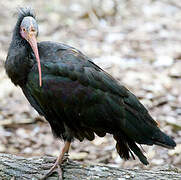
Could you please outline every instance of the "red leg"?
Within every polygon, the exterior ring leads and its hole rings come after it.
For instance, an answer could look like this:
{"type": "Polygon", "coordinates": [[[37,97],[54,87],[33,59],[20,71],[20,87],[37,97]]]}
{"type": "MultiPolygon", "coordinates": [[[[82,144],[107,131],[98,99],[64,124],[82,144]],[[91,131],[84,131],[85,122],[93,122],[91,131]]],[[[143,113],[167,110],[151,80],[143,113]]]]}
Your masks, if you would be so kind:
{"type": "MultiPolygon", "coordinates": [[[[56,161],[49,171],[47,171],[49,172],[45,174],[41,179],[42,180],[46,179],[47,177],[51,175],[56,168],[62,163],[63,159],[65,153],[68,153],[71,142],[66,141],[64,146],[56,161]]],[[[60,167],[58,170],[61,171],[60,167]]],[[[61,174],[60,172],[59,175],[61,174]]]]}

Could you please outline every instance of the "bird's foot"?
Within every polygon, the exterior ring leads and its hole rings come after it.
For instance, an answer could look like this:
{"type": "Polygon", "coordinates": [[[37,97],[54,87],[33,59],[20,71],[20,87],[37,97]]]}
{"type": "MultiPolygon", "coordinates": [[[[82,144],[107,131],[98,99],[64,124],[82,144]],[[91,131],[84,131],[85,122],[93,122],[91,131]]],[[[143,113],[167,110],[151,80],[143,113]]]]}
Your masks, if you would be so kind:
{"type": "Polygon", "coordinates": [[[42,180],[46,180],[49,176],[55,172],[59,173],[58,174],[58,180],[62,180],[62,170],[60,166],[61,166],[57,160],[55,163],[47,173],[41,178],[39,179],[42,180]]]}
{"type": "Polygon", "coordinates": [[[58,157],[56,161],[49,171],[41,178],[39,179],[42,180],[46,180],[52,173],[56,171],[57,172],[59,176],[59,180],[62,180],[62,171],[61,167],[60,167],[62,163],[64,163],[67,159],[68,161],[68,151],[70,146],[70,142],[66,141],[68,142],[65,142],[64,149],[63,147],[62,151],[58,157]]]}
{"type": "Polygon", "coordinates": [[[62,161],[60,165],[58,161],[55,162],[55,163],[51,168],[40,180],[46,180],[46,178],[48,178],[52,173],[57,172],[58,173],[58,177],[59,179],[57,180],[62,180],[62,171],[61,164],[65,163],[64,162],[69,160],[69,158],[67,157],[69,157],[68,153],[65,153],[62,161]]]}

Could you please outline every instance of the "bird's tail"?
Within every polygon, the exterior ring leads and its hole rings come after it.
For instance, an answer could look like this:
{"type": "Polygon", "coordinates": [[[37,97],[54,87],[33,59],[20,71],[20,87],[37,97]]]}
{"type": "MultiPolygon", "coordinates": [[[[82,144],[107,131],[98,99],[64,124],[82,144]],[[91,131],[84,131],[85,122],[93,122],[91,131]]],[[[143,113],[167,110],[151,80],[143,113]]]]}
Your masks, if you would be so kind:
{"type": "Polygon", "coordinates": [[[159,130],[155,132],[152,138],[153,142],[153,144],[155,144],[169,149],[173,149],[176,145],[175,141],[170,137],[166,135],[166,134],[159,130]]]}
{"type": "MultiPolygon", "coordinates": [[[[137,145],[135,141],[125,135],[121,134],[123,133],[117,133],[119,134],[114,134],[114,138],[117,142],[116,147],[117,151],[121,158],[122,158],[126,160],[130,159],[130,156],[132,156],[134,160],[135,159],[134,154],[138,157],[141,162],[145,165],[149,164],[146,157],[143,154],[141,150],[137,145]]],[[[157,130],[154,134],[154,136],[152,136],[151,140],[148,141],[149,143],[145,142],[143,144],[153,145],[154,144],[167,148],[172,149],[176,146],[176,144],[172,138],[168,136],[164,133],[157,129],[157,130]],[[153,142],[151,143],[149,142],[153,142]]]]}

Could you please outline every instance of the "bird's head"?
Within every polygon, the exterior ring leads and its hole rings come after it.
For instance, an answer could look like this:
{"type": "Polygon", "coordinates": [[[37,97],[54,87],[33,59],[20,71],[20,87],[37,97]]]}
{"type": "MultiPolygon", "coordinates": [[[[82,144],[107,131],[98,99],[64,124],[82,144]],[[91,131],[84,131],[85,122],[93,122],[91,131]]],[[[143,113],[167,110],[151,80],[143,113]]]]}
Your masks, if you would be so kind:
{"type": "Polygon", "coordinates": [[[22,37],[23,38],[27,40],[29,42],[31,41],[32,37],[35,38],[38,36],[38,26],[36,21],[33,17],[29,16],[25,17],[24,17],[21,23],[20,28],[20,33],[22,37]]]}
{"type": "Polygon", "coordinates": [[[40,86],[42,85],[41,74],[41,68],[39,55],[37,43],[38,30],[38,26],[36,21],[34,17],[30,16],[25,16],[27,17],[24,17],[20,25],[20,33],[21,37],[27,41],[30,45],[35,55],[37,61],[39,73],[39,80],[40,86]]]}

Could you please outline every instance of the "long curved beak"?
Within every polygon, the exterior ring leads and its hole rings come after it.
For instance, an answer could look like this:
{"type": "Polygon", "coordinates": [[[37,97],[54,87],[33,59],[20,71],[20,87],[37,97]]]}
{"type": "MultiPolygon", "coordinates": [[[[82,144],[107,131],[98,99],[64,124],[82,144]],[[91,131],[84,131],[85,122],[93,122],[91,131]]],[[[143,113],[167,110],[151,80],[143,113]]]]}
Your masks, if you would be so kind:
{"type": "Polygon", "coordinates": [[[37,42],[35,34],[34,34],[30,32],[29,34],[28,32],[28,38],[27,39],[35,55],[37,61],[39,74],[39,82],[40,88],[42,86],[42,82],[41,67],[39,55],[37,44],[37,42]]]}

